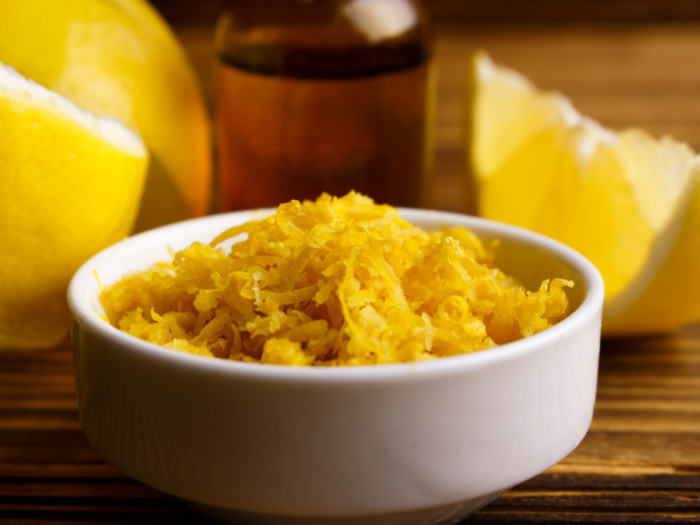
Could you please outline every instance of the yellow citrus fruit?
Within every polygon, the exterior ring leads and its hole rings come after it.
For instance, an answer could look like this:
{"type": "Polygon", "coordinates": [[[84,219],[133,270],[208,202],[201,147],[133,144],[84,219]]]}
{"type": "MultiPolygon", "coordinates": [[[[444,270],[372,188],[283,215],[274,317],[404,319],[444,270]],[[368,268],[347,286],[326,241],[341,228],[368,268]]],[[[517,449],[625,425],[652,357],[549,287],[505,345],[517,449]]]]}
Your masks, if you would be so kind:
{"type": "Polygon", "coordinates": [[[467,90],[466,125],[472,189],[478,214],[540,232],[568,244],[589,258],[601,271],[607,287],[603,316],[603,329],[605,334],[636,334],[667,331],[700,320],[700,214],[699,159],[688,146],[666,137],[657,140],[637,128],[614,133],[577,112],[561,94],[538,91],[526,78],[511,70],[494,64],[485,53],[477,53],[472,62],[467,90]]]}
{"type": "Polygon", "coordinates": [[[42,347],[54,344],[65,336],[70,325],[66,299],[66,288],[72,273],[91,255],[128,234],[135,219],[147,171],[148,153],[140,138],[116,120],[94,116],[81,110],[65,98],[26,79],[8,67],[0,65],[0,245],[0,348],[42,347]]]}
{"type": "Polygon", "coordinates": [[[195,76],[178,41],[158,13],[144,0],[64,0],[57,2],[42,0],[0,0],[0,61],[40,84],[69,98],[80,107],[95,114],[115,117],[140,134],[150,152],[151,160],[143,204],[137,224],[139,230],[206,213],[209,209],[211,168],[210,134],[208,118],[195,76]]]}

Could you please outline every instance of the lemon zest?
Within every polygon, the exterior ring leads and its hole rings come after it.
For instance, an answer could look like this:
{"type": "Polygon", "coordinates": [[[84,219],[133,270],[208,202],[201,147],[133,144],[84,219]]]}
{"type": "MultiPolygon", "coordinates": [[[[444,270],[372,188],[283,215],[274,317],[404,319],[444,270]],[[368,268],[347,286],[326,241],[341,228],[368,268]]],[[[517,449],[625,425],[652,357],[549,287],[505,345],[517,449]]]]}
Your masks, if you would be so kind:
{"type": "Polygon", "coordinates": [[[494,266],[490,250],[473,233],[461,227],[427,232],[404,221],[394,207],[376,204],[367,197],[353,192],[339,198],[324,194],[315,201],[294,201],[280,205],[272,216],[233,227],[216,237],[212,244],[195,243],[174,255],[173,261],[127,277],[102,291],[101,299],[111,323],[136,337],[182,351],[240,361],[307,366],[367,365],[427,360],[490,348],[543,331],[568,315],[568,300],[564,289],[573,285],[572,281],[556,278],[542,282],[537,290],[529,291],[494,266]],[[220,244],[246,233],[226,254],[220,244]]]}

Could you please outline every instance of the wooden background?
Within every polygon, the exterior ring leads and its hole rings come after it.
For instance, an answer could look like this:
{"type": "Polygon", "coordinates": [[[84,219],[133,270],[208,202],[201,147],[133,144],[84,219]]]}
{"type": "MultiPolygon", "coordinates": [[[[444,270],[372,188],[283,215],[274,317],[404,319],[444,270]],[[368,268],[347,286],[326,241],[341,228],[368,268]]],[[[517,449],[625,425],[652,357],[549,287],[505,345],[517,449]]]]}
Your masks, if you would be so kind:
{"type": "MultiPolygon", "coordinates": [[[[438,65],[438,97],[435,208],[464,212],[466,201],[462,191],[463,151],[460,141],[460,105],[468,60],[476,49],[485,49],[496,60],[525,74],[541,88],[561,91],[570,98],[578,110],[611,128],[642,127],[657,136],[668,134],[700,150],[700,1],[692,0],[531,0],[425,0],[425,4],[433,18],[436,36],[435,59],[438,65]]],[[[154,4],[173,26],[186,49],[200,79],[211,114],[215,117],[215,102],[213,98],[213,56],[212,31],[224,0],[153,0],[154,4]]]]}
{"type": "MultiPolygon", "coordinates": [[[[498,61],[520,70],[543,88],[562,90],[579,110],[613,128],[640,126],[657,135],[670,134],[700,151],[700,2],[686,0],[662,1],[505,1],[427,0],[435,21],[439,83],[436,174],[436,208],[460,211],[464,206],[461,184],[463,151],[460,144],[459,111],[467,61],[474,49],[484,48],[498,61]]],[[[700,523],[700,327],[691,327],[673,334],[602,341],[598,396],[592,428],[577,450],[547,472],[515,488],[469,519],[467,523],[700,523]]],[[[47,352],[0,354],[0,523],[200,523],[202,519],[171,498],[131,480],[106,463],[86,444],[77,417],[69,342],[47,352]]],[[[214,0],[161,0],[153,2],[177,32],[192,62],[212,112],[212,27],[221,2],[214,0]]]]}

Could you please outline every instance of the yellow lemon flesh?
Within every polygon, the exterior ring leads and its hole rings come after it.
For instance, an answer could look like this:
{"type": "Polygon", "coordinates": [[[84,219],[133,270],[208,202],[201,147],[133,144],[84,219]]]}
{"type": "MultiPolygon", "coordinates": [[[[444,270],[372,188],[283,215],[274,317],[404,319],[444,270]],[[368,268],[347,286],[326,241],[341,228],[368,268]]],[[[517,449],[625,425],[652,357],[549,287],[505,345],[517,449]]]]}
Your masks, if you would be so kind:
{"type": "Polygon", "coordinates": [[[140,138],[115,120],[95,117],[79,109],[65,98],[26,79],[8,67],[0,65],[0,215],[0,348],[43,347],[57,343],[66,335],[69,327],[69,316],[66,300],[66,288],[72,274],[91,255],[128,234],[136,216],[148,165],[148,154],[140,138]]]}
{"type": "Polygon", "coordinates": [[[211,168],[209,122],[196,79],[178,42],[158,13],[144,0],[63,0],[59,3],[40,0],[0,0],[0,61],[40,84],[69,98],[80,107],[95,114],[115,117],[140,134],[150,152],[151,160],[144,198],[137,225],[139,230],[206,213],[209,209],[211,168]]]}
{"type": "Polygon", "coordinates": [[[472,189],[478,214],[534,230],[564,242],[588,257],[601,270],[606,286],[606,298],[603,315],[603,331],[607,334],[636,334],[667,331],[700,320],[700,251],[700,189],[698,183],[700,161],[690,148],[667,137],[657,140],[640,130],[631,129],[616,133],[579,114],[563,95],[539,91],[525,78],[512,70],[495,65],[485,53],[477,53],[472,61],[465,114],[472,189]]]}

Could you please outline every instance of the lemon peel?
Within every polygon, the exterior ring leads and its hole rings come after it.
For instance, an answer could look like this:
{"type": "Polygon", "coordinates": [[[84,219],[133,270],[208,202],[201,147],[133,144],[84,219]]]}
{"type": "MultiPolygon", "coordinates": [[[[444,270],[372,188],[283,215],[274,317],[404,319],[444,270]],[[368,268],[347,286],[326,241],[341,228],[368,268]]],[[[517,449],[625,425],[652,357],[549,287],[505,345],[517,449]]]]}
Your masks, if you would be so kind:
{"type": "Polygon", "coordinates": [[[80,109],[71,101],[57,93],[44,88],[32,80],[26,78],[10,67],[0,63],[0,93],[7,101],[14,100],[19,104],[25,103],[30,99],[34,105],[42,106],[47,110],[60,114],[81,126],[88,132],[96,136],[118,148],[137,156],[144,157],[148,155],[143,143],[139,136],[127,128],[120,122],[111,117],[95,116],[80,109]]]}

